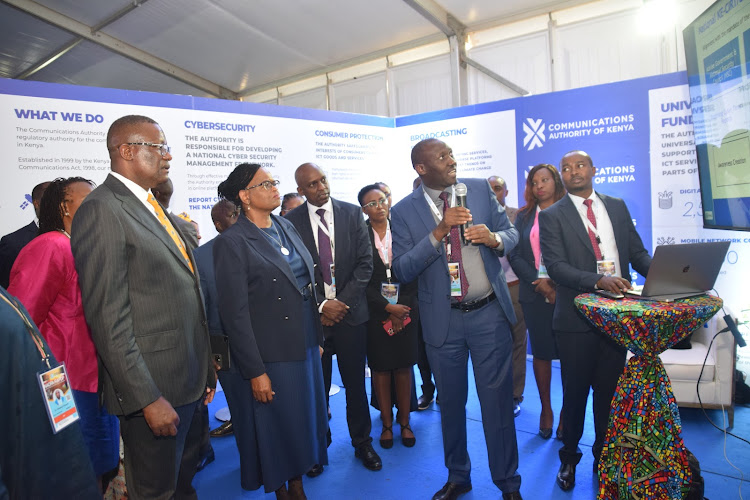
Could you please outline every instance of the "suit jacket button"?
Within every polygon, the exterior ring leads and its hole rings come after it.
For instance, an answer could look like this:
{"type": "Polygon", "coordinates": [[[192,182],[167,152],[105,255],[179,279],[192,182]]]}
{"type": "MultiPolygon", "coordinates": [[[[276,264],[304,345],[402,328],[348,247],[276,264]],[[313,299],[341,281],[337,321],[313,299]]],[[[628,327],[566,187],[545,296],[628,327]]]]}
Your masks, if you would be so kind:
{"type": "Polygon", "coordinates": [[[284,319],[287,320],[290,318],[287,316],[285,316],[284,319]]]}
{"type": "Polygon", "coordinates": [[[278,297],[278,300],[280,301],[283,299],[280,297],[278,297]]]}
{"type": "Polygon", "coordinates": [[[278,280],[275,278],[273,278],[272,281],[275,282],[278,280]]]}

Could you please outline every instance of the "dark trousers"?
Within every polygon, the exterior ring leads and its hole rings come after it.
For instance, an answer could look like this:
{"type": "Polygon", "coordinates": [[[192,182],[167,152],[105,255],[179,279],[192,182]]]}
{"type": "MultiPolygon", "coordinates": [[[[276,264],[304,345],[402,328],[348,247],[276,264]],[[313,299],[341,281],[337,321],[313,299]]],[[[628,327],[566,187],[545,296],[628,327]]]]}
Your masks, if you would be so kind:
{"type": "Polygon", "coordinates": [[[603,447],[611,404],[619,378],[624,369],[626,358],[626,350],[598,331],[589,330],[584,332],[555,332],[560,359],[563,384],[563,446],[559,452],[561,462],[567,464],[577,464],[583,455],[578,445],[583,433],[587,401],[590,389],[593,389],[593,404],[594,424],[596,436],[592,451],[595,459],[599,458],[603,447]]]}
{"type": "Polygon", "coordinates": [[[210,430],[208,406],[203,404],[201,404],[196,412],[195,418],[200,419],[201,434],[200,438],[199,459],[201,460],[213,453],[213,449],[210,440],[210,436],[209,434],[210,430]]]}
{"type": "Polygon", "coordinates": [[[517,471],[518,465],[518,452],[513,410],[511,360],[512,350],[511,329],[497,300],[470,313],[451,309],[447,338],[442,346],[427,345],[427,351],[434,373],[441,404],[440,408],[445,464],[449,471],[448,481],[463,484],[470,483],[471,463],[467,449],[466,406],[468,394],[468,360],[471,355],[477,394],[479,399],[492,481],[505,493],[520,491],[521,478],[517,471]]]}
{"type": "Polygon", "coordinates": [[[421,321],[418,322],[418,367],[422,381],[422,394],[429,398],[434,394],[435,386],[432,380],[432,373],[426,351],[423,335],[421,321]]]}
{"type": "Polygon", "coordinates": [[[347,421],[352,445],[357,448],[372,441],[370,434],[371,430],[371,422],[365,387],[366,333],[366,323],[354,326],[347,325],[342,322],[331,327],[324,327],[324,350],[322,360],[323,373],[327,402],[331,385],[332,369],[332,355],[336,353],[339,371],[345,389],[347,421]]]}
{"type": "Polygon", "coordinates": [[[192,484],[199,458],[200,442],[202,429],[200,419],[194,416],[199,410],[196,405],[203,404],[202,398],[196,402],[174,408],[180,419],[177,436],[159,437],[154,435],[141,413],[134,416],[120,417],[120,428],[124,446],[126,482],[130,499],[158,500],[181,499],[198,499],[192,484]]]}

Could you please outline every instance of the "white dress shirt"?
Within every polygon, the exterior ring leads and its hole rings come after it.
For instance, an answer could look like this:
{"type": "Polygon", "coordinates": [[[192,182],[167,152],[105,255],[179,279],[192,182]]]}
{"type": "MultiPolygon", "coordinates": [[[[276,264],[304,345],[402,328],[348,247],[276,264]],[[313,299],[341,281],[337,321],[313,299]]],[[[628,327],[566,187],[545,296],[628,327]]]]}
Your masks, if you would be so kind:
{"type": "Polygon", "coordinates": [[[146,208],[158,221],[158,217],[153,206],[148,201],[149,192],[136,183],[120,174],[111,170],[110,174],[114,177],[121,181],[146,208]]]}
{"type": "Polygon", "coordinates": [[[596,231],[600,239],[599,247],[604,260],[613,260],[615,264],[615,272],[617,277],[622,277],[618,250],[612,224],[605,205],[593,190],[592,193],[588,198],[581,197],[568,193],[568,195],[577,209],[587,233],[589,221],[587,214],[587,208],[584,202],[587,198],[593,200],[592,208],[597,224],[596,231]]]}

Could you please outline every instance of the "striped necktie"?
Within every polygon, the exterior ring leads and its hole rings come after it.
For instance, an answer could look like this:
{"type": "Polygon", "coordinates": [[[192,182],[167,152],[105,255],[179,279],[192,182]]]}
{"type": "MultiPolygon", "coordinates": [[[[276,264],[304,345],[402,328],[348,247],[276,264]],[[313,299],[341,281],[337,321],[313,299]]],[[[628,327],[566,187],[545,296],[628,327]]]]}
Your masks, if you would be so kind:
{"type": "MultiPolygon", "coordinates": [[[[599,240],[597,236],[591,228],[588,228],[588,234],[597,260],[602,260],[603,256],[599,244],[599,240]]],[[[589,221],[590,221],[594,228],[597,228],[597,224],[595,216],[592,207],[593,200],[588,199],[583,202],[587,209],[587,217],[589,221]]]]}

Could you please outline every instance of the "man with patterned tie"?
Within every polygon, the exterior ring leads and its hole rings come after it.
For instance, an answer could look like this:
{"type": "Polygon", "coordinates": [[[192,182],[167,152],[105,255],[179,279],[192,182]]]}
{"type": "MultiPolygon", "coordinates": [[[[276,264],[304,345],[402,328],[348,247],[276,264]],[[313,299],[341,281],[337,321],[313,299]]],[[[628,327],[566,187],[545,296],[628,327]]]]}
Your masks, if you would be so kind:
{"type": "Polygon", "coordinates": [[[563,405],[563,446],[559,452],[561,463],[556,480],[560,488],[567,491],[574,487],[576,466],[582,457],[578,444],[583,432],[587,400],[590,389],[594,390],[593,409],[596,436],[593,449],[595,473],[606,433],[611,401],[620,375],[625,367],[626,351],[592,326],[576,308],[573,301],[577,295],[599,289],[619,293],[630,288],[630,264],[641,275],[646,276],[651,260],[634,225],[624,201],[595,192],[592,181],[596,171],[590,156],[582,151],[572,151],[564,155],[560,163],[562,179],[569,194],[539,213],[541,252],[549,275],[558,284],[553,322],[561,363],[564,390],[563,405]]]}
{"type": "MultiPolygon", "coordinates": [[[[381,470],[382,461],[371,445],[371,422],[365,387],[366,323],[369,317],[366,296],[366,288],[372,274],[373,266],[370,238],[359,207],[330,198],[330,190],[327,177],[320,167],[310,162],[297,167],[295,178],[299,194],[306,197],[306,202],[285,215],[295,226],[315,262],[316,288],[324,334],[323,371],[327,398],[331,385],[332,355],[337,353],[337,361],[345,391],[349,432],[355,454],[369,470],[381,470]]],[[[322,472],[322,466],[316,465],[307,475],[314,477],[322,472]]]]}
{"type": "Polygon", "coordinates": [[[85,314],[98,353],[100,387],[109,412],[119,416],[125,451],[125,469],[129,498],[137,499],[196,498],[192,483],[198,461],[200,430],[198,419],[193,418],[197,405],[212,401],[216,378],[211,359],[207,324],[193,258],[183,235],[148,190],[167,179],[172,157],[163,130],[149,117],[131,115],[120,118],[110,126],[106,140],[112,170],[103,183],[92,192],[76,213],[71,238],[85,314]]]}
{"type": "Polygon", "coordinates": [[[427,355],[434,374],[440,400],[445,464],[449,472],[447,483],[433,496],[433,500],[452,500],[471,490],[471,464],[467,450],[466,407],[468,383],[468,358],[470,353],[481,407],[492,481],[502,491],[503,499],[519,500],[521,479],[518,473],[518,453],[514,422],[511,362],[512,347],[511,326],[515,321],[512,303],[499,257],[510,251],[518,242],[518,235],[485,179],[462,179],[467,191],[465,208],[456,205],[456,163],[451,149],[441,141],[429,138],[415,145],[411,154],[412,164],[423,184],[392,208],[394,272],[405,281],[419,279],[419,304],[427,355]],[[466,244],[462,242],[459,227],[468,222],[473,223],[465,232],[466,244]]]}

